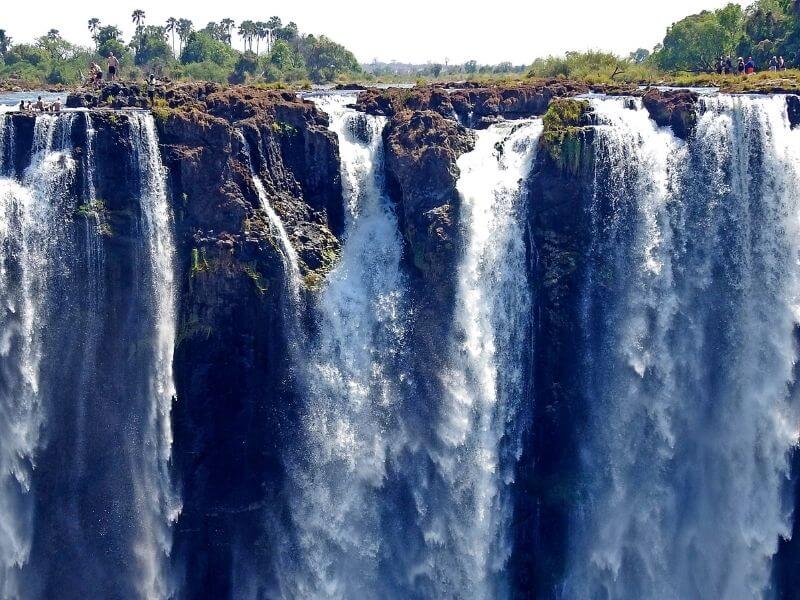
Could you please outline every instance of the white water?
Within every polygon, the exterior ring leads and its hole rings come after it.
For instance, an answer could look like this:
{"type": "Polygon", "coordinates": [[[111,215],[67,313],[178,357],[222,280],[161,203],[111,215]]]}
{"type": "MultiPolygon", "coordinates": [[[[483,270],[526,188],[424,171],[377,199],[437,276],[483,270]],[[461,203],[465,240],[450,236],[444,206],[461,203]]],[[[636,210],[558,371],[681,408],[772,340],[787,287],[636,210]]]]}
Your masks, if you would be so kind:
{"type": "Polygon", "coordinates": [[[797,356],[794,332],[800,313],[800,132],[790,130],[784,98],[721,97],[702,100],[707,108],[688,147],[650,122],[645,111],[625,110],[617,100],[592,101],[601,122],[596,148],[601,166],[600,190],[592,207],[594,251],[584,297],[587,354],[584,383],[591,424],[583,443],[585,501],[575,518],[571,562],[564,591],[568,598],[715,598],[738,599],[763,597],[768,593],[771,560],[780,538],[790,533],[790,515],[784,499],[788,475],[787,452],[798,439],[798,415],[789,393],[797,356]]]}
{"type": "Polygon", "coordinates": [[[444,485],[444,493],[422,503],[420,514],[428,556],[418,569],[433,581],[432,597],[499,598],[509,595],[504,568],[510,552],[509,529],[511,513],[508,485],[513,481],[514,465],[519,449],[519,440],[512,434],[524,397],[525,368],[524,357],[530,346],[531,290],[526,242],[527,197],[522,186],[529,173],[542,127],[539,122],[496,125],[477,133],[476,149],[458,158],[461,175],[457,185],[462,201],[461,216],[465,245],[457,274],[455,321],[447,370],[442,375],[446,395],[439,406],[436,427],[437,445],[430,450],[431,458],[444,485]]]}
{"type": "Polygon", "coordinates": [[[30,492],[43,416],[39,391],[39,369],[42,356],[41,337],[46,306],[45,299],[50,279],[58,274],[52,266],[57,254],[62,224],[57,218],[57,205],[64,200],[66,187],[74,175],[75,164],[70,155],[69,136],[72,120],[70,116],[54,117],[38,116],[35,124],[34,155],[21,183],[11,179],[0,179],[0,370],[3,384],[0,390],[0,596],[18,597],[16,574],[29,558],[33,529],[33,503],[30,492]],[[57,133],[59,144],[54,144],[57,133]]]}
{"type": "Polygon", "coordinates": [[[6,157],[13,156],[13,128],[10,116],[0,113],[0,176],[5,176],[9,170],[6,166],[6,157]]]}
{"type": "Polygon", "coordinates": [[[251,152],[249,144],[241,131],[236,130],[237,137],[243,147],[253,184],[257,192],[261,206],[266,212],[270,225],[274,230],[281,249],[285,267],[287,271],[289,288],[294,304],[299,300],[301,280],[297,254],[293,246],[281,219],[273,208],[266,190],[260,177],[256,172],[253,165],[251,152]]]}
{"type": "Polygon", "coordinates": [[[180,502],[172,486],[169,469],[172,446],[171,411],[175,393],[172,365],[176,332],[176,315],[175,248],[172,231],[172,219],[166,191],[166,184],[153,117],[147,113],[131,112],[130,116],[132,144],[140,175],[140,202],[145,248],[150,262],[148,275],[150,288],[152,319],[152,371],[150,375],[150,409],[143,447],[131,453],[138,464],[132,465],[136,497],[141,519],[139,541],[135,550],[143,573],[139,583],[142,596],[149,599],[170,597],[172,590],[164,567],[171,550],[171,525],[176,522],[181,510],[180,502]]]}
{"type": "Polygon", "coordinates": [[[346,98],[326,98],[320,101],[340,141],[341,171],[347,217],[345,239],[340,262],[330,275],[315,310],[319,336],[310,343],[305,385],[307,395],[303,418],[303,461],[291,465],[293,519],[299,553],[284,556],[282,594],[292,598],[378,598],[382,596],[378,570],[384,549],[380,519],[380,495],[385,481],[387,461],[402,436],[396,420],[400,402],[398,389],[403,376],[399,365],[406,325],[406,281],[400,267],[402,244],[392,206],[384,191],[382,176],[383,145],[381,133],[386,120],[356,113],[344,107],[346,98]],[[365,132],[368,139],[358,139],[357,131],[365,132]]]}

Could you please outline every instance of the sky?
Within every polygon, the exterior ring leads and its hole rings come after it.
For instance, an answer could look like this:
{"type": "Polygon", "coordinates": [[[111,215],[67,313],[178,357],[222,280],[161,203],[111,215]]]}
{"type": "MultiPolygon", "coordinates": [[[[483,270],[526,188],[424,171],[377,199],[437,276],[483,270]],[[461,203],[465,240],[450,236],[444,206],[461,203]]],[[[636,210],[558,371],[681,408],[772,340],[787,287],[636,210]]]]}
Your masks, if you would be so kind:
{"type": "Polygon", "coordinates": [[[509,0],[491,2],[468,0],[402,0],[398,2],[381,2],[374,0],[298,0],[202,2],[195,0],[128,0],[126,4],[105,0],[39,0],[33,3],[7,0],[0,14],[0,26],[16,41],[30,41],[54,27],[70,41],[90,46],[91,40],[86,24],[90,17],[99,17],[103,24],[115,24],[123,29],[127,41],[133,31],[130,14],[136,8],[145,10],[147,24],[163,24],[169,16],[191,19],[197,27],[228,17],[238,22],[245,19],[265,21],[272,15],[280,16],[284,22],[295,21],[303,33],[324,34],[352,50],[361,62],[396,60],[415,63],[442,62],[459,63],[473,59],[483,64],[510,61],[516,64],[527,64],[537,57],[572,50],[602,49],[626,55],[639,47],[650,48],[662,40],[667,27],[688,14],[724,6],[729,0],[509,0]]]}

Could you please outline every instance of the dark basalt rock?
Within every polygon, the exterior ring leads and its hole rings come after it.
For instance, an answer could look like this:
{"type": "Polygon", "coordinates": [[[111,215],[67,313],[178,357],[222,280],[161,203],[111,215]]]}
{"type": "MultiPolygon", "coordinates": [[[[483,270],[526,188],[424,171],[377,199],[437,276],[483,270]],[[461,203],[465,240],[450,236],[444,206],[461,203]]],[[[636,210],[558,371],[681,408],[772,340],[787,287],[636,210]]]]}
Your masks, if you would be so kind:
{"type": "Polygon", "coordinates": [[[591,220],[586,207],[586,198],[592,198],[594,176],[593,127],[578,126],[584,114],[584,106],[567,104],[558,113],[568,130],[544,143],[561,148],[538,152],[527,185],[530,201],[528,218],[530,242],[536,257],[531,263],[534,286],[533,327],[539,338],[549,341],[537,347],[532,359],[532,428],[523,440],[523,448],[512,489],[514,501],[513,526],[515,550],[509,564],[515,598],[549,598],[563,579],[569,553],[569,542],[564,532],[569,531],[570,519],[582,497],[577,480],[572,476],[578,469],[580,458],[577,450],[585,418],[586,402],[574,382],[580,379],[582,365],[577,359],[583,334],[581,327],[581,292],[585,283],[585,269],[591,236],[591,220]]]}
{"type": "Polygon", "coordinates": [[[650,114],[651,118],[661,127],[671,126],[676,137],[686,140],[692,132],[697,122],[697,102],[699,97],[697,93],[686,90],[662,91],[655,89],[649,89],[642,98],[643,104],[650,114]]]}
{"type": "MultiPolygon", "coordinates": [[[[183,508],[175,528],[173,558],[187,570],[179,587],[185,597],[228,597],[235,593],[234,582],[255,571],[268,578],[273,561],[269,549],[279,546],[263,523],[279,521],[284,467],[279,452],[295,428],[294,380],[289,368],[292,338],[296,333],[286,316],[290,301],[282,250],[256,191],[238,130],[249,143],[253,167],[259,175],[271,205],[280,216],[300,260],[305,293],[312,293],[338,258],[343,216],[337,139],[327,128],[327,117],[312,105],[290,94],[241,87],[224,89],[214,84],[192,84],[164,90],[164,102],[153,111],[174,215],[178,293],[176,346],[173,360],[176,391],[173,413],[173,467],[181,489],[183,508]]],[[[133,165],[128,111],[92,110],[90,116],[94,128],[97,196],[104,200],[104,221],[109,227],[108,248],[131,247],[138,207],[136,173],[133,165]]],[[[90,105],[103,104],[105,98],[140,98],[132,87],[110,88],[88,99],[90,105]]],[[[21,146],[32,132],[33,116],[14,116],[25,121],[17,130],[21,146]]],[[[75,139],[76,151],[84,143],[75,139]]]]}
{"type": "Polygon", "coordinates": [[[800,125],[800,98],[796,95],[786,95],[787,112],[789,121],[792,128],[794,128],[800,125]]]}
{"type": "Polygon", "coordinates": [[[458,235],[456,224],[460,203],[456,185],[459,173],[456,163],[457,158],[474,147],[474,135],[455,121],[447,119],[435,112],[427,110],[419,112],[404,111],[396,115],[389,123],[385,131],[387,180],[398,205],[402,231],[408,245],[413,264],[428,284],[439,289],[449,289],[453,268],[458,235]]]}

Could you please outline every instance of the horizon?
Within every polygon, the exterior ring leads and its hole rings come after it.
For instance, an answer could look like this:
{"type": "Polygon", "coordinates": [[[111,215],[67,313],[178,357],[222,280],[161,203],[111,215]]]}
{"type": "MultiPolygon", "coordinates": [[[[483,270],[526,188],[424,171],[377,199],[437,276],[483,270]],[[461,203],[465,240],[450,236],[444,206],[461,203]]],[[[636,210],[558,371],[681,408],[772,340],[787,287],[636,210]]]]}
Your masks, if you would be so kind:
{"type": "MultiPolygon", "coordinates": [[[[521,3],[503,13],[514,13],[513,19],[503,14],[475,14],[462,10],[456,14],[456,2],[444,2],[434,5],[417,0],[408,0],[401,14],[383,15],[369,28],[369,16],[377,11],[364,0],[346,0],[335,5],[310,3],[299,5],[283,2],[274,3],[262,15],[257,9],[235,4],[224,12],[180,0],[173,2],[167,10],[151,0],[137,1],[129,6],[91,3],[95,6],[81,7],[82,17],[75,17],[75,7],[51,0],[44,0],[39,7],[55,24],[38,26],[26,17],[27,7],[14,4],[8,6],[0,20],[0,26],[17,43],[31,43],[50,29],[58,29],[64,39],[83,46],[92,46],[92,39],[87,27],[88,18],[96,17],[123,30],[124,41],[129,42],[134,30],[130,12],[141,8],[146,14],[145,25],[162,25],[171,16],[191,19],[196,29],[210,22],[232,17],[238,23],[243,19],[265,20],[276,14],[285,22],[294,21],[302,33],[327,36],[351,50],[362,64],[394,61],[411,64],[443,63],[458,64],[474,59],[480,64],[496,64],[507,61],[517,65],[529,65],[535,58],[562,54],[567,51],[603,50],[625,56],[639,48],[651,49],[662,40],[669,26],[689,14],[716,9],[728,4],[728,0],[676,0],[670,3],[647,7],[647,22],[634,29],[630,27],[630,15],[642,11],[642,2],[635,0],[609,0],[601,5],[591,0],[570,0],[539,7],[521,3]],[[565,21],[563,14],[582,15],[568,20],[568,27],[554,27],[553,23],[565,21]],[[420,39],[430,40],[422,51],[408,48],[420,39]],[[404,31],[414,32],[409,38],[404,31]],[[352,15],[360,15],[357,23],[352,15]]],[[[233,36],[233,46],[241,50],[242,42],[238,35],[233,36]]],[[[744,7],[750,2],[738,1],[744,7]]]]}

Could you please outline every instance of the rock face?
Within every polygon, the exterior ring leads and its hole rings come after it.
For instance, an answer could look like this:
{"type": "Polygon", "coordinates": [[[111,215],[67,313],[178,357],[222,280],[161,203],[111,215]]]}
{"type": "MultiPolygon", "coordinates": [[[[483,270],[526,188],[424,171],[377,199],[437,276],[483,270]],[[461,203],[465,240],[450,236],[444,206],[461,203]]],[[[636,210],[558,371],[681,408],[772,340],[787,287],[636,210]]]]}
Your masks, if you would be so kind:
{"type": "Polygon", "coordinates": [[[519,597],[550,597],[564,572],[568,550],[565,532],[569,530],[569,519],[581,494],[567,474],[577,472],[579,457],[576,450],[583,420],[583,402],[573,383],[580,377],[580,366],[576,360],[580,339],[580,294],[583,286],[590,225],[585,203],[591,194],[594,175],[593,128],[584,125],[587,119],[586,103],[565,99],[569,105],[548,111],[537,157],[527,183],[529,196],[532,200],[529,210],[530,242],[536,253],[531,281],[535,282],[533,314],[533,327],[538,339],[547,340],[534,354],[532,395],[535,399],[532,430],[525,439],[513,489],[515,501],[514,520],[514,552],[510,565],[514,587],[519,597]]]}
{"type": "Polygon", "coordinates": [[[685,139],[691,134],[697,121],[697,108],[698,94],[687,90],[661,91],[654,89],[649,89],[642,98],[643,104],[650,114],[651,118],[660,126],[670,126],[678,138],[685,139]]]}
{"type": "Polygon", "coordinates": [[[172,110],[155,111],[175,209],[181,271],[178,344],[174,363],[178,398],[174,411],[176,465],[182,479],[183,511],[176,530],[175,551],[187,570],[184,587],[190,597],[230,597],[234,581],[249,570],[267,573],[272,563],[268,554],[277,544],[260,536],[281,491],[283,469],[278,448],[294,417],[288,369],[290,331],[284,318],[292,299],[287,296],[287,274],[277,234],[262,207],[252,180],[248,159],[261,179],[270,204],[280,216],[298,256],[304,285],[314,287],[337,257],[342,218],[338,147],[335,138],[327,129],[327,118],[312,105],[291,95],[236,88],[213,92],[172,110]],[[251,150],[248,158],[242,143],[242,135],[251,150]],[[255,549],[244,558],[238,548],[255,549]]]}
{"type": "Polygon", "coordinates": [[[449,289],[448,281],[452,273],[452,267],[458,243],[457,222],[460,204],[456,184],[459,174],[456,158],[474,147],[473,134],[456,122],[446,119],[436,112],[427,111],[404,111],[396,115],[385,128],[387,184],[399,208],[400,225],[409,248],[412,262],[426,283],[442,290],[449,289]]]}
{"type": "MultiPolygon", "coordinates": [[[[278,214],[297,253],[303,295],[316,287],[337,258],[343,219],[337,138],[327,130],[327,116],[293,95],[242,88],[223,89],[211,84],[178,87],[165,92],[166,104],[153,110],[174,213],[178,275],[178,330],[173,367],[177,393],[173,409],[173,464],[184,506],[174,532],[173,558],[187,569],[178,585],[186,597],[232,597],[235,583],[258,571],[269,582],[270,548],[279,547],[266,531],[263,523],[281,520],[275,509],[282,491],[283,469],[280,452],[284,435],[292,435],[294,411],[289,365],[292,330],[286,317],[296,299],[288,295],[288,278],[283,249],[253,181],[250,164],[262,182],[267,201],[278,214]]],[[[104,199],[110,246],[133,237],[129,173],[131,132],[126,111],[95,110],[90,113],[95,132],[98,196],[104,199]]],[[[125,106],[138,105],[140,98],[130,85],[124,94],[108,86],[96,97],[80,97],[89,106],[123,102],[125,106]]],[[[18,142],[23,147],[33,130],[33,115],[19,115],[18,142]]]]}

